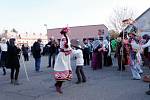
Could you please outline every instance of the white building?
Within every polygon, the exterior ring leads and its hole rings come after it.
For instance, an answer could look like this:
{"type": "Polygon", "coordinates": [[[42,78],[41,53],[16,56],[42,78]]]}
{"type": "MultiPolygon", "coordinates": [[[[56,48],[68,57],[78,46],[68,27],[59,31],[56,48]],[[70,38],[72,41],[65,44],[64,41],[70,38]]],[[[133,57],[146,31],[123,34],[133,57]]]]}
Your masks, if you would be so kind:
{"type": "Polygon", "coordinates": [[[6,33],[2,36],[8,39],[13,38],[17,39],[16,40],[16,43],[20,45],[25,44],[29,45],[27,46],[32,46],[35,41],[38,41],[36,40],[40,38],[41,40],[42,38],[42,44],[44,44],[44,45],[48,43],[48,41],[47,34],[38,34],[32,33],[34,34],[24,33],[18,33],[12,32],[8,32],[6,33]]]}

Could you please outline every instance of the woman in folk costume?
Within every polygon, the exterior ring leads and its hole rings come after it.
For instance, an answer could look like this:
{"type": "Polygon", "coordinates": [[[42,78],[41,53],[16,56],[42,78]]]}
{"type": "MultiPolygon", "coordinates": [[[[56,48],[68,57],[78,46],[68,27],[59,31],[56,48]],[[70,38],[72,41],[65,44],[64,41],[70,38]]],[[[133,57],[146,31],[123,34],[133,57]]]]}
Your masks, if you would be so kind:
{"type": "Polygon", "coordinates": [[[55,84],[56,90],[58,93],[62,93],[61,89],[62,85],[63,82],[67,80],[71,80],[72,76],[72,70],[70,61],[70,57],[71,51],[73,49],[71,49],[69,37],[67,36],[68,30],[68,28],[63,28],[60,33],[61,33],[62,37],[60,41],[60,51],[58,55],[55,63],[54,68],[55,73],[54,74],[56,82],[55,84]]]}
{"type": "MultiPolygon", "coordinates": [[[[93,46],[93,54],[91,68],[92,66],[93,70],[102,69],[102,54],[103,48],[103,44],[102,40],[98,39],[101,37],[97,37],[97,39],[96,37],[92,44],[93,46]]],[[[101,30],[98,30],[98,35],[101,35],[101,30]]]]}
{"type": "Polygon", "coordinates": [[[134,33],[130,33],[130,40],[129,41],[131,45],[130,52],[130,66],[133,77],[133,79],[137,80],[141,79],[140,73],[141,75],[143,72],[141,68],[142,61],[141,56],[141,54],[139,54],[143,51],[142,50],[140,45],[135,38],[135,34],[134,33]]]}

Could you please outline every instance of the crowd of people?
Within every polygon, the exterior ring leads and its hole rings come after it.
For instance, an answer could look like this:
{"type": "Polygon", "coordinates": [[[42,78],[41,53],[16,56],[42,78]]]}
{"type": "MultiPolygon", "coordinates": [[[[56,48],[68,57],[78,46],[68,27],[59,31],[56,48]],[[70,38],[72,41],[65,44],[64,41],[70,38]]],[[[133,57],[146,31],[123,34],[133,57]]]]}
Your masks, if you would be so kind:
{"type": "MultiPolygon", "coordinates": [[[[32,54],[35,61],[35,70],[36,72],[40,72],[41,57],[42,53],[43,55],[48,54],[48,68],[52,67],[54,70],[54,76],[56,81],[55,85],[56,89],[57,92],[62,94],[63,93],[61,88],[63,84],[66,80],[71,80],[72,78],[72,74],[73,72],[71,66],[71,57],[74,57],[76,60],[76,70],[77,80],[76,84],[79,84],[87,81],[86,75],[84,73],[84,67],[82,66],[91,66],[91,67],[94,71],[103,68],[103,66],[112,66],[113,64],[111,52],[112,48],[115,52],[115,53],[114,57],[117,58],[118,62],[118,71],[125,71],[126,69],[126,65],[130,66],[131,72],[132,72],[132,76],[134,80],[139,80],[141,79],[141,75],[144,71],[140,68],[143,64],[143,53],[146,48],[148,48],[148,58],[150,62],[150,36],[147,34],[143,36],[141,36],[137,35],[137,31],[135,30],[131,30],[130,32],[126,33],[120,33],[120,35],[117,39],[117,42],[115,42],[115,46],[113,45],[112,44],[112,40],[111,42],[110,37],[102,37],[102,31],[98,29],[98,33],[97,36],[95,36],[94,40],[85,39],[83,40],[83,44],[80,43],[72,45],[72,44],[69,38],[68,33],[69,29],[66,27],[61,30],[60,35],[62,36],[59,42],[56,42],[55,38],[53,36],[45,46],[44,49],[41,46],[42,41],[43,40],[39,39],[32,45],[31,50],[32,54]]],[[[30,49],[28,45],[25,44],[24,43],[20,49],[16,44],[15,46],[15,39],[13,38],[9,39],[7,42],[5,38],[3,38],[2,37],[0,46],[1,50],[1,55],[0,64],[3,70],[3,75],[6,75],[6,68],[10,68],[11,69],[11,73],[10,77],[11,81],[11,84],[19,85],[18,78],[20,66],[19,60],[20,58],[20,54],[22,53],[25,61],[29,61],[29,53],[30,49]]],[[[145,93],[150,94],[150,90],[145,93]]],[[[150,68],[150,63],[149,66],[150,68]]]]}

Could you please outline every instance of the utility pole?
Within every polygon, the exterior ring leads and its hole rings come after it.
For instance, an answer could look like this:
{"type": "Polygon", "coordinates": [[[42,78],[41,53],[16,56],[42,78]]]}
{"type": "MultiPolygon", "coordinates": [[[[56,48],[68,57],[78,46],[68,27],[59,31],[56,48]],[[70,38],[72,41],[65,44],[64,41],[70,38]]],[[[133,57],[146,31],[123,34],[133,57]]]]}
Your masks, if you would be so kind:
{"type": "Polygon", "coordinates": [[[123,53],[124,51],[123,47],[124,49],[124,39],[125,31],[125,27],[126,29],[128,25],[133,24],[134,21],[130,18],[126,19],[121,22],[123,23],[122,28],[122,36],[123,34],[122,39],[122,49],[121,47],[122,51],[121,64],[121,71],[123,68],[122,69],[123,66],[123,62],[122,62],[124,55],[123,53]]]}

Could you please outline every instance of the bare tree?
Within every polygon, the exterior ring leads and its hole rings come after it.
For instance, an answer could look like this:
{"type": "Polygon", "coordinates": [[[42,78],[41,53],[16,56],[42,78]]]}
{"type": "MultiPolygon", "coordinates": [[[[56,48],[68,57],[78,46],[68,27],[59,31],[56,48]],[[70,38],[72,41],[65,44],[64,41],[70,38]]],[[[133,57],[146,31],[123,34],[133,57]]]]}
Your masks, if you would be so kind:
{"type": "Polygon", "coordinates": [[[123,26],[123,25],[122,21],[129,18],[134,19],[135,18],[135,14],[132,9],[125,7],[122,7],[114,9],[112,14],[111,15],[109,20],[111,29],[113,29],[118,32],[120,32],[122,30],[123,26]]]}
{"type": "Polygon", "coordinates": [[[18,32],[14,27],[11,31],[11,32],[18,33],[18,32]]]}
{"type": "Polygon", "coordinates": [[[111,39],[116,38],[119,36],[119,33],[113,30],[109,30],[110,35],[111,39]]]}

